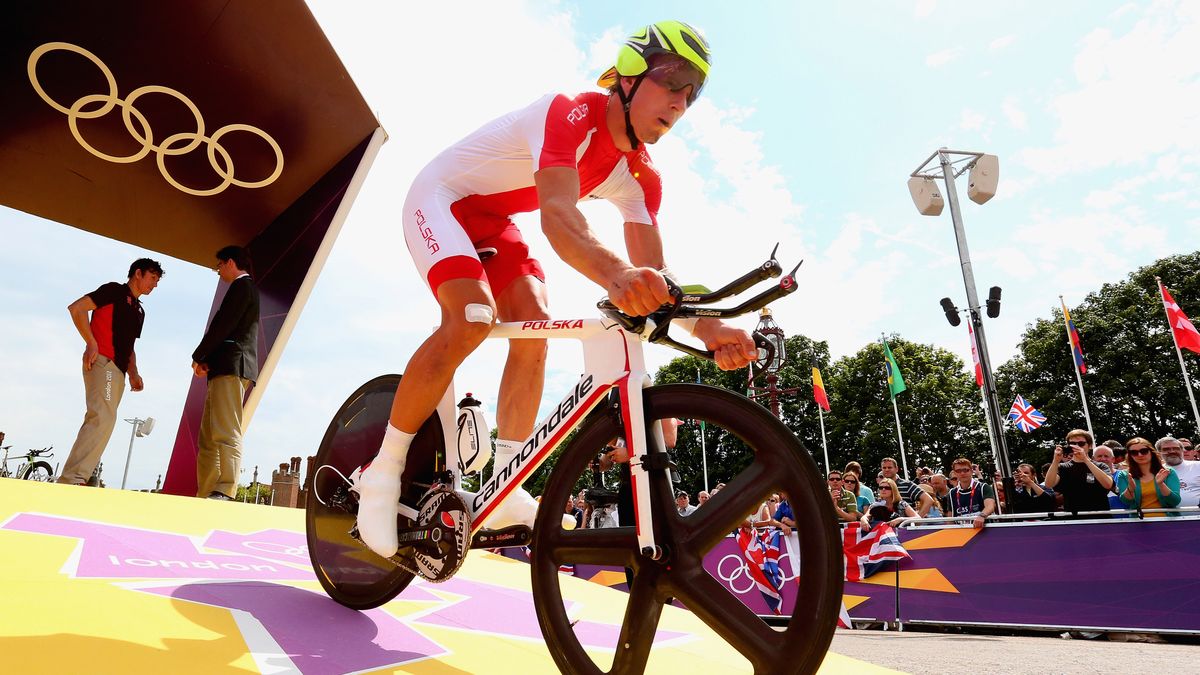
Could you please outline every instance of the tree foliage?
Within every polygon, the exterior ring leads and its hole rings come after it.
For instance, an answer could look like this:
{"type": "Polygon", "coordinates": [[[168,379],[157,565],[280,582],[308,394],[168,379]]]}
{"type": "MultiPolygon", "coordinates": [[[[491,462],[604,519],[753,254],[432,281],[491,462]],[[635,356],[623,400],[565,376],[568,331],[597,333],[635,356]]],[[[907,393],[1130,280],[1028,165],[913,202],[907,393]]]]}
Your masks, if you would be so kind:
{"type": "MultiPolygon", "coordinates": [[[[981,464],[991,464],[991,452],[982,409],[982,397],[960,359],[946,349],[910,342],[892,335],[888,341],[907,386],[896,400],[910,475],[920,466],[929,466],[938,470],[948,469],[950,461],[959,456],[965,456],[981,464]]],[[[895,457],[902,465],[896,433],[896,418],[887,388],[882,344],[873,343],[834,363],[826,380],[832,410],[827,419],[831,463],[837,468],[852,460],[860,462],[868,473],[877,470],[883,457],[895,457]]]]}
{"type": "MultiPolygon", "coordinates": [[[[812,395],[811,366],[821,368],[832,410],[824,416],[831,466],[838,468],[855,459],[874,472],[884,456],[899,457],[894,418],[883,374],[883,351],[879,343],[871,343],[855,354],[830,364],[828,344],[797,334],[786,339],[788,358],[779,372],[778,388],[791,391],[780,396],[780,417],[816,459],[818,466],[824,469],[819,412],[812,395]]],[[[919,465],[944,466],[960,453],[978,461],[991,458],[978,391],[959,358],[946,350],[893,338],[889,341],[909,388],[897,398],[910,471],[919,465]]],[[[683,356],[669,363],[657,372],[656,383],[695,382],[698,367],[703,382],[747,393],[747,370],[720,372],[713,363],[683,356]]],[[[710,486],[744,468],[748,455],[735,439],[728,439],[717,430],[709,429],[705,437],[710,486]]],[[[675,457],[680,469],[683,489],[693,492],[703,488],[702,462],[698,428],[687,423],[680,430],[675,457]]],[[[756,377],[754,386],[765,387],[764,377],[756,377]]],[[[769,408],[765,395],[758,401],[769,408]]]]}
{"type": "MultiPolygon", "coordinates": [[[[1200,316],[1200,251],[1163,259],[1137,270],[1120,283],[1106,284],[1069,310],[1081,337],[1087,371],[1082,378],[1094,432],[1099,442],[1112,437],[1123,442],[1137,435],[1153,440],[1167,434],[1187,436],[1196,434],[1196,426],[1154,276],[1160,276],[1184,310],[1200,316]]],[[[1019,354],[996,370],[1002,408],[1019,392],[1048,417],[1046,423],[1031,434],[1009,431],[1010,456],[1037,464],[1049,460],[1049,447],[1073,428],[1087,428],[1060,308],[1054,307],[1049,318],[1041,318],[1027,327],[1019,345],[1019,354]]],[[[1200,375],[1200,355],[1184,351],[1184,359],[1191,376],[1200,375]]]]}

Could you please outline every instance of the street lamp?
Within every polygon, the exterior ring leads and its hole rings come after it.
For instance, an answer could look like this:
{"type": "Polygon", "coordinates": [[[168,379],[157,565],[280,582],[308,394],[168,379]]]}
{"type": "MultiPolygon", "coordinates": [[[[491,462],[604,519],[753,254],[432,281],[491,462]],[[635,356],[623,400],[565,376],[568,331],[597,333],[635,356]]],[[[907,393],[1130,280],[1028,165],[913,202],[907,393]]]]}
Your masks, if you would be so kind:
{"type": "MultiPolygon", "coordinates": [[[[983,205],[995,195],[998,178],[998,157],[984,153],[957,151],[940,148],[929,156],[910,176],[908,186],[915,206],[922,215],[940,215],[944,201],[934,180],[940,176],[944,182],[946,198],[949,203],[968,303],[967,313],[972,327],[984,384],[985,411],[994,455],[1003,479],[1007,504],[1013,504],[1014,486],[992,368],[980,312],[981,306],[976,288],[954,179],[970,170],[968,197],[975,202],[983,205]]],[[[992,287],[985,307],[989,317],[998,317],[1000,302],[1000,287],[992,287]]],[[[952,325],[957,325],[958,311],[949,298],[943,298],[941,305],[952,325]]]]}
{"type": "Polygon", "coordinates": [[[145,419],[135,418],[130,419],[126,418],[124,421],[132,424],[131,437],[121,485],[121,489],[125,489],[133,447],[135,437],[144,437],[149,435],[154,427],[155,420],[151,416],[145,419]]]}

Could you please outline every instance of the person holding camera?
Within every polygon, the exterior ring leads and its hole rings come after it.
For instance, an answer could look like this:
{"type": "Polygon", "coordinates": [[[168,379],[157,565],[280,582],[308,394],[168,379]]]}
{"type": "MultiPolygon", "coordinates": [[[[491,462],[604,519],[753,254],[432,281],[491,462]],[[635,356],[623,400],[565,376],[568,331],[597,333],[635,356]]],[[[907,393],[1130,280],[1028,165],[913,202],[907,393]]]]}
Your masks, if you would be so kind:
{"type": "Polygon", "coordinates": [[[1114,484],[1107,464],[1094,462],[1090,456],[1094,440],[1088,430],[1076,429],[1069,432],[1066,437],[1068,450],[1059,445],[1055,447],[1053,459],[1046,473],[1045,486],[1063,495],[1063,510],[1075,513],[1086,511],[1109,511],[1108,494],[1114,484]]]}
{"type": "Polygon", "coordinates": [[[878,486],[879,498],[861,518],[859,522],[868,530],[872,529],[879,524],[885,522],[892,526],[896,526],[905,519],[921,517],[902,497],[894,479],[885,477],[880,479],[878,486]]]}
{"type": "Polygon", "coordinates": [[[857,495],[844,487],[842,480],[844,475],[840,471],[834,470],[829,472],[828,479],[828,487],[837,517],[842,521],[849,522],[856,522],[861,516],[858,508],[857,495]]]}
{"type": "Polygon", "coordinates": [[[1012,513],[1050,513],[1056,510],[1055,493],[1041,485],[1037,481],[1033,466],[1027,463],[1019,464],[1014,476],[1015,487],[1012,513]]]}

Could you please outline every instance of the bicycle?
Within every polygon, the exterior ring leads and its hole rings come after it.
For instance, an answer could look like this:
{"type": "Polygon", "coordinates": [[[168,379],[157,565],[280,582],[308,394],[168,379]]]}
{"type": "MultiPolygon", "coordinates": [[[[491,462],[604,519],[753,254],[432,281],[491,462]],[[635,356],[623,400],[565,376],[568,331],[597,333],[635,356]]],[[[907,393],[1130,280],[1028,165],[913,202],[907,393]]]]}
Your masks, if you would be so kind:
{"type": "Polygon", "coordinates": [[[54,469],[47,462],[38,460],[39,457],[52,457],[53,455],[50,451],[54,446],[49,446],[40,450],[28,449],[14,473],[8,470],[8,461],[17,457],[9,458],[9,451],[12,446],[3,446],[4,455],[0,463],[0,478],[9,477],[25,480],[31,480],[41,482],[50,482],[54,476],[54,469]]]}
{"type": "MultiPolygon", "coordinates": [[[[417,576],[432,582],[448,580],[459,568],[469,549],[530,545],[532,589],[540,627],[557,666],[567,673],[606,673],[574,631],[576,619],[561,595],[559,565],[578,563],[625,567],[633,571],[626,612],[608,672],[640,672],[645,669],[663,604],[677,598],[750,662],[756,672],[817,672],[834,633],[841,598],[842,565],[832,506],[813,458],[790,430],[766,410],[738,393],[701,384],[652,385],[642,354],[642,341],[663,344],[695,356],[711,358],[712,354],[675,341],[666,334],[673,320],[696,317],[730,317],[753,312],[796,290],[794,270],[772,287],[731,309],[705,308],[783,273],[773,251],[770,260],[716,292],[683,290],[670,283],[674,301],[646,318],[623,315],[607,299],[598,304],[605,318],[497,323],[489,338],[570,338],[582,341],[586,371],[560,404],[539,424],[509,466],[496,468],[475,493],[463,490],[461,467],[446,462],[457,455],[458,424],[453,383],[418,432],[409,450],[397,520],[401,549],[389,560],[373,554],[357,539],[355,477],[379,450],[399,375],[379,376],[355,390],[331,422],[317,453],[306,509],[306,532],[311,560],[323,589],[339,604],[362,611],[390,601],[417,576]],[[804,573],[797,581],[798,600],[785,630],[773,629],[719,583],[703,566],[704,555],[756,509],[768,493],[783,490],[790,496],[796,513],[806,516],[797,526],[804,573]],[[703,420],[728,452],[741,451],[742,469],[696,513],[681,518],[676,511],[668,457],[658,421],[671,418],[703,420]],[[629,447],[636,526],[569,530],[561,524],[562,504],[589,475],[593,459],[618,438],[629,447]],[[548,478],[532,532],[522,524],[494,531],[480,527],[495,508],[560,446],[565,446],[548,478]]],[[[755,342],[773,356],[771,344],[758,334],[755,342]]]]}

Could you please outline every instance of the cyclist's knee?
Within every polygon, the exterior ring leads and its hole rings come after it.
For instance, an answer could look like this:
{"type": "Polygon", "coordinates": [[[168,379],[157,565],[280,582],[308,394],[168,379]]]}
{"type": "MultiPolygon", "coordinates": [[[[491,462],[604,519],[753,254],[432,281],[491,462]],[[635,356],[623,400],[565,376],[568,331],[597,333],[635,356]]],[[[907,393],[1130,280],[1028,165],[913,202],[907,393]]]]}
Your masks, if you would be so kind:
{"type": "Polygon", "coordinates": [[[472,350],[485,340],[495,323],[495,310],[492,305],[483,303],[466,303],[458,313],[451,308],[444,313],[444,323],[439,329],[450,343],[472,350]]]}

